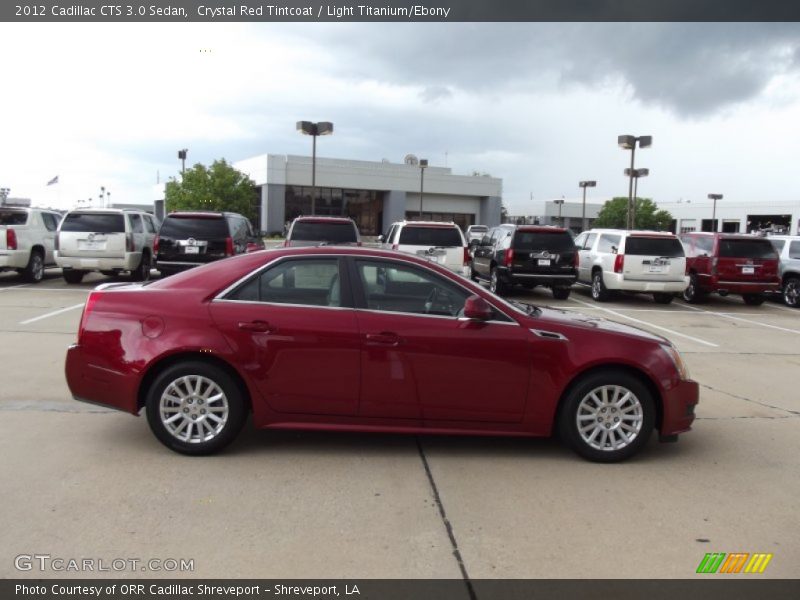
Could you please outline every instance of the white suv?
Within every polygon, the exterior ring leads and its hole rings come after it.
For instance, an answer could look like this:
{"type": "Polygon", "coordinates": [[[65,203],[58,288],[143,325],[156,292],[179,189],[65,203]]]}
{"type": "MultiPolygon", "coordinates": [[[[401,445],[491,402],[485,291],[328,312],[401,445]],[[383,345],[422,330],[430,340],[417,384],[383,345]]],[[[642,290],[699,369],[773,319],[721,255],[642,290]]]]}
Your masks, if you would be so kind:
{"type": "Polygon", "coordinates": [[[134,280],[148,280],[153,262],[153,244],[159,224],[152,215],[142,211],[111,209],[78,209],[70,212],[65,216],[59,228],[56,243],[56,262],[63,270],[63,276],[67,283],[79,283],[87,272],[96,271],[112,276],[124,271],[129,272],[134,280]]]}
{"type": "Polygon", "coordinates": [[[655,301],[661,304],[669,304],[675,295],[684,291],[688,284],[685,253],[681,242],[674,234],[666,232],[617,230],[613,229],[593,229],[579,235],[574,241],[579,251],[578,283],[591,286],[592,299],[606,302],[614,291],[652,293],[655,301]]]}
{"type": "Polygon", "coordinates": [[[54,265],[54,243],[56,232],[61,216],[58,212],[43,209],[11,206],[1,206],[0,211],[0,271],[9,270],[16,270],[25,280],[36,283],[42,280],[46,266],[54,265]]]}
{"type": "Polygon", "coordinates": [[[461,275],[468,276],[469,272],[470,256],[468,246],[459,225],[451,222],[413,221],[394,222],[385,236],[380,236],[381,248],[390,249],[411,253],[439,264],[461,275]]]}

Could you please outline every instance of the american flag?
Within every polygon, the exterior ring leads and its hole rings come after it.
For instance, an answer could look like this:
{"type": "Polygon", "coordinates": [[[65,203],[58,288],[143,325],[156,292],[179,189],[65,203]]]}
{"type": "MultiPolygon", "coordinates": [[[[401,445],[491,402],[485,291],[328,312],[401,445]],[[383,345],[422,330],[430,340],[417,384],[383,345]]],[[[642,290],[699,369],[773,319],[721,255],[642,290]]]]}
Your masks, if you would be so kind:
{"type": "Polygon", "coordinates": [[[58,175],[48,181],[46,185],[48,186],[52,185],[57,184],[59,180],[59,176],[58,175]]]}

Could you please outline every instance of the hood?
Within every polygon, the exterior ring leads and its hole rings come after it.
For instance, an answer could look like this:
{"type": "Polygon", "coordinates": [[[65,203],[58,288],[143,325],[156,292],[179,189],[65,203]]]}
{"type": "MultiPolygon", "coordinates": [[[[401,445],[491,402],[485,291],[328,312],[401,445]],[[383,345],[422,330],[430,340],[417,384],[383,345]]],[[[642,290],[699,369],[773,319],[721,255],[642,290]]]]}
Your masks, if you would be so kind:
{"type": "Polygon", "coordinates": [[[670,344],[669,340],[661,336],[631,325],[611,320],[587,315],[577,312],[567,311],[546,307],[539,307],[542,312],[531,319],[539,324],[533,327],[541,326],[543,322],[548,322],[595,331],[602,331],[646,339],[658,343],[670,344]]]}

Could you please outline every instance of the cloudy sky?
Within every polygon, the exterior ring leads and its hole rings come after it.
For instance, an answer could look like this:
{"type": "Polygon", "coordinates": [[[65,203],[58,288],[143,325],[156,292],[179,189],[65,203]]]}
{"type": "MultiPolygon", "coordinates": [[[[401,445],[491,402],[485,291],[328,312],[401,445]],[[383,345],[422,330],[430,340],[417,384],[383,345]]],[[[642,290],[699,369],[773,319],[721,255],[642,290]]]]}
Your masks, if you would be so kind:
{"type": "Polygon", "coordinates": [[[11,196],[28,197],[38,204],[69,207],[79,199],[98,198],[101,184],[111,191],[111,201],[151,203],[157,176],[163,181],[178,172],[177,149],[189,148],[189,162],[235,161],[259,154],[309,154],[311,140],[295,132],[296,120],[329,120],[335,123],[335,135],[319,139],[318,154],[326,157],[399,162],[409,152],[460,174],[483,172],[504,179],[504,201],[513,214],[533,213],[531,199],[579,198],[578,180],[595,178],[599,186],[589,194],[601,199],[628,193],[623,173],[630,156],[615,145],[618,134],[653,135],[653,147],[637,154],[637,167],[650,167],[651,176],[640,184],[640,194],[662,203],[705,198],[708,192],[724,193],[727,202],[800,201],[800,185],[794,176],[800,166],[800,24],[549,24],[432,23],[234,24],[4,24],[0,24],[0,49],[3,59],[2,142],[0,146],[0,186],[11,188],[11,196]],[[58,174],[59,185],[44,186],[58,174]]]}

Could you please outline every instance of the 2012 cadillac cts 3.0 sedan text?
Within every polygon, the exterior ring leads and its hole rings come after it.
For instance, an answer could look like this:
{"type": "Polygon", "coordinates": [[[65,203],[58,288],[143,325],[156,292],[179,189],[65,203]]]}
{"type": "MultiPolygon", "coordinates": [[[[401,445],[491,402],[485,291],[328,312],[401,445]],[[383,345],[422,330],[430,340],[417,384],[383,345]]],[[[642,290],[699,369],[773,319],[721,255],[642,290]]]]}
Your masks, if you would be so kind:
{"type": "Polygon", "coordinates": [[[209,454],[233,441],[251,411],[257,428],[481,435],[548,436],[556,431],[577,453],[591,460],[609,462],[627,458],[643,448],[655,427],[662,441],[673,441],[692,426],[699,385],[690,379],[678,351],[664,338],[623,324],[552,309],[509,302],[441,266],[412,255],[368,248],[320,247],[269,250],[238,256],[145,284],[114,283],[100,286],[87,298],[76,343],[68,351],[65,373],[73,397],[137,414],[144,408],[155,436],[169,448],[187,454],[209,454]]]}

